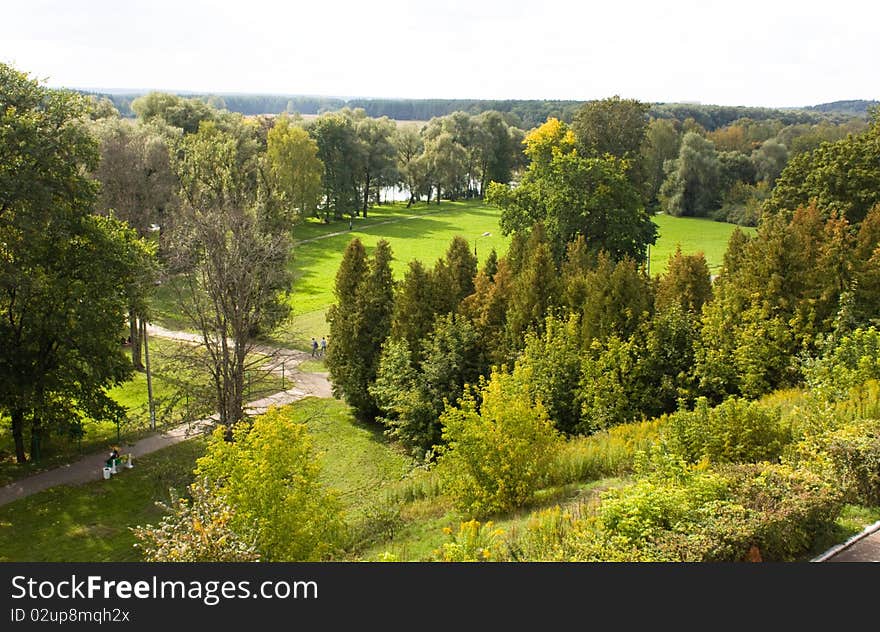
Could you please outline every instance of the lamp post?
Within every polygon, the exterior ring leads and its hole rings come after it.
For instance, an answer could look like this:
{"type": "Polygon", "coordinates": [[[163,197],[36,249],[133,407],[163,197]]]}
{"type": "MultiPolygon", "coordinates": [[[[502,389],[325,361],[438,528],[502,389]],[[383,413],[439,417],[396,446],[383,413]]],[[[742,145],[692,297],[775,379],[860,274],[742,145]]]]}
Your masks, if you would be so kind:
{"type": "Polygon", "coordinates": [[[144,348],[145,364],[147,384],[148,400],[150,419],[150,430],[156,430],[156,419],[151,377],[147,330],[147,323],[143,320],[141,321],[142,327],[144,348]]]}
{"type": "Polygon", "coordinates": [[[474,243],[474,254],[476,258],[477,256],[477,240],[482,237],[492,236],[491,235],[489,231],[485,232],[481,235],[475,238],[474,243]]]}

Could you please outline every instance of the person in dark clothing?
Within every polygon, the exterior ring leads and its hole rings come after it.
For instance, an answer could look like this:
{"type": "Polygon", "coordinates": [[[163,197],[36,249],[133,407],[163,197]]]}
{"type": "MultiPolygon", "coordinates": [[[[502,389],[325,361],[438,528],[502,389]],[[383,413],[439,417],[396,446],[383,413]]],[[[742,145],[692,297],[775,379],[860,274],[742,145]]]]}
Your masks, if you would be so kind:
{"type": "Polygon", "coordinates": [[[318,342],[314,339],[316,338],[312,338],[312,357],[316,357],[317,356],[318,346],[318,342]]]}

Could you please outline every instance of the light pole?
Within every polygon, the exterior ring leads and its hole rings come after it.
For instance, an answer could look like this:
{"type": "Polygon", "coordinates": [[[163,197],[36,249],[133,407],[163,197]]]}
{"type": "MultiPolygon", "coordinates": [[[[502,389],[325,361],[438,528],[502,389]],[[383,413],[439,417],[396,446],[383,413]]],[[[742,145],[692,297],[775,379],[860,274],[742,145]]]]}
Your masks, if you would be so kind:
{"type": "Polygon", "coordinates": [[[148,400],[150,419],[150,426],[151,430],[156,430],[156,421],[155,408],[153,398],[148,342],[147,329],[147,323],[142,320],[141,322],[142,326],[146,375],[147,382],[148,400]]]}
{"type": "Polygon", "coordinates": [[[489,231],[485,232],[481,235],[475,238],[474,243],[474,254],[476,258],[477,256],[477,240],[482,237],[492,236],[491,235],[489,231]]]}
{"type": "MultiPolygon", "coordinates": [[[[148,323],[142,319],[141,323],[143,334],[144,353],[146,376],[147,381],[148,401],[150,420],[150,426],[151,430],[156,430],[156,417],[153,396],[148,343],[148,338],[147,331],[148,323]]],[[[160,230],[160,226],[154,223],[149,227],[149,231],[157,234],[160,230]]]]}

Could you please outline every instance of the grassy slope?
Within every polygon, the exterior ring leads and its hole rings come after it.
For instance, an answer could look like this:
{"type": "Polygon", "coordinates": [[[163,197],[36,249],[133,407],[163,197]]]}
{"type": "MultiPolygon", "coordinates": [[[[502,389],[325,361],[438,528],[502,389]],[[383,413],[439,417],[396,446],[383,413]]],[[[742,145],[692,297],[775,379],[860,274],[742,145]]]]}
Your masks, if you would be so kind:
{"type": "Polygon", "coordinates": [[[60,486],[0,507],[0,561],[136,561],[142,558],[133,546],[135,539],[128,527],[157,521],[162,515],[161,509],[155,505],[156,501],[167,502],[169,486],[182,490],[190,483],[195,459],[204,453],[204,441],[193,439],[136,459],[134,469],[125,471],[109,480],[102,480],[76,487],[60,486]]]}

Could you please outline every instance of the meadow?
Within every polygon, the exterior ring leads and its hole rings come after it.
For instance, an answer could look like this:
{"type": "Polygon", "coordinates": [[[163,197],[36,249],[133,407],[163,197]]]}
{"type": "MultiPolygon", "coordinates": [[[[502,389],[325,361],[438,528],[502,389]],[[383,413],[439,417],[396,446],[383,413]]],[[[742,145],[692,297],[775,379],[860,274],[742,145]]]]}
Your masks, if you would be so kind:
{"type": "MultiPolygon", "coordinates": [[[[295,228],[296,243],[293,257],[294,288],[291,295],[292,319],[270,337],[278,344],[307,350],[309,338],[329,335],[329,328],[325,320],[326,309],[333,303],[335,275],[346,246],[355,237],[361,239],[369,253],[380,239],[387,239],[394,257],[392,268],[396,278],[401,279],[410,261],[417,259],[431,267],[443,255],[453,237],[460,234],[475,248],[480,262],[494,249],[499,256],[505,254],[511,238],[502,234],[499,226],[500,210],[475,200],[454,202],[445,201],[438,205],[418,204],[408,210],[400,203],[380,206],[370,210],[367,218],[355,218],[349,231],[347,219],[326,224],[316,219],[306,220],[295,228]]],[[[715,274],[721,266],[726,245],[735,225],[699,218],[677,217],[660,214],[653,218],[659,229],[658,241],[650,250],[650,275],[663,274],[670,257],[679,245],[686,254],[702,251],[715,274]]],[[[173,313],[173,307],[168,305],[167,293],[160,300],[162,314],[173,313]]],[[[754,228],[743,228],[751,235],[754,228]]]]}

